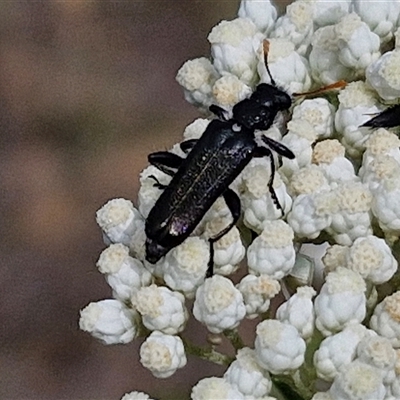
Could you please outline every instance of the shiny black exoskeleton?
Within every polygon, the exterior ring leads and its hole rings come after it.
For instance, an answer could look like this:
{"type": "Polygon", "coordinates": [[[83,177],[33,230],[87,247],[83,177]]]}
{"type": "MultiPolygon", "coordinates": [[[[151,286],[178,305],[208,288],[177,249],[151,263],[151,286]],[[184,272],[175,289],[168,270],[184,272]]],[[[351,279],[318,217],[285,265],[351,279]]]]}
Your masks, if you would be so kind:
{"type": "Polygon", "coordinates": [[[376,128],[382,127],[385,128],[389,128],[393,127],[400,126],[400,104],[388,108],[380,113],[376,116],[365,123],[361,126],[367,127],[376,128]]]}
{"type": "Polygon", "coordinates": [[[276,205],[281,208],[272,186],[275,169],[274,161],[271,150],[291,160],[295,156],[287,147],[264,135],[255,136],[255,130],[267,130],[272,124],[278,112],[289,109],[292,103],[291,97],[285,92],[276,87],[272,80],[273,84],[261,83],[249,98],[242,100],[233,107],[231,119],[227,117],[227,112],[219,106],[213,105],[209,109],[220,118],[211,121],[200,139],[183,142],[180,147],[189,154],[184,158],[168,152],[157,152],[149,155],[148,160],[152,164],[173,177],[168,186],[164,187],[154,178],[158,187],[165,189],[148,215],[145,226],[146,240],[146,259],[153,264],[173,248],[182,243],[194,230],[200,221],[221,194],[233,216],[232,222],[213,238],[209,239],[211,247],[211,257],[208,276],[212,275],[213,243],[222,237],[236,224],[241,212],[240,201],[236,193],[228,187],[253,157],[268,156],[271,162],[271,177],[269,183],[269,189],[276,205]]]}

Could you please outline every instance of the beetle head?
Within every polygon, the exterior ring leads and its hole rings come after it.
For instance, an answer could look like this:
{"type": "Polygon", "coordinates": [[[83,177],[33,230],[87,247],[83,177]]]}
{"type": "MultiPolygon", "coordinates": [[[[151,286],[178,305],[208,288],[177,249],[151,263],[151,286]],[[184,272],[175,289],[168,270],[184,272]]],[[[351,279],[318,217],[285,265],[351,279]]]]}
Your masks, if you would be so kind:
{"type": "Polygon", "coordinates": [[[146,260],[150,262],[152,264],[154,264],[162,258],[171,248],[169,247],[167,248],[163,246],[149,238],[147,238],[146,241],[145,245],[146,253],[146,260]]]}
{"type": "Polygon", "coordinates": [[[232,111],[233,115],[233,119],[243,126],[249,129],[266,129],[265,126],[267,125],[271,125],[276,114],[273,108],[266,107],[254,101],[250,98],[251,99],[245,99],[238,103],[234,106],[232,111]]]}
{"type": "Polygon", "coordinates": [[[256,88],[256,89],[251,96],[250,99],[264,106],[274,108],[278,111],[286,110],[290,108],[292,101],[291,97],[284,91],[273,85],[265,83],[260,83],[256,88]]]}

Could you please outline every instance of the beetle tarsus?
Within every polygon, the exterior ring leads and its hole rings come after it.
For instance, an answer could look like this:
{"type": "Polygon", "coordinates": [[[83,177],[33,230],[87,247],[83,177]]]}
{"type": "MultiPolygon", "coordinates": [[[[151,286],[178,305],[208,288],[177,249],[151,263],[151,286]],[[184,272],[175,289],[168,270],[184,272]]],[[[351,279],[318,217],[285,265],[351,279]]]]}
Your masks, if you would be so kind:
{"type": "Polygon", "coordinates": [[[166,185],[165,185],[159,182],[159,180],[153,175],[151,175],[148,177],[152,179],[156,182],[152,185],[155,187],[159,189],[163,190],[168,186],[166,185]]]}

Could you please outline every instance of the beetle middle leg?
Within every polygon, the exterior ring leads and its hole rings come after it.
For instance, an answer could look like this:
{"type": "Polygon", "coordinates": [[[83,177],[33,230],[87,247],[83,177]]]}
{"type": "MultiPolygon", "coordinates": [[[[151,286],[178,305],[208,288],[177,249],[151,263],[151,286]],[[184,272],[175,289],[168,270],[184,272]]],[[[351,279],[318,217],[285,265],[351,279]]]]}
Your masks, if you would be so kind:
{"type": "Polygon", "coordinates": [[[257,157],[264,157],[264,156],[268,157],[270,161],[271,171],[270,177],[268,183],[268,188],[272,198],[273,202],[276,206],[281,212],[283,217],[284,211],[279,201],[275,191],[273,187],[273,183],[276,171],[274,158],[272,152],[269,148],[265,147],[257,147],[254,156],[257,157]]]}
{"type": "Polygon", "coordinates": [[[165,151],[160,151],[158,152],[152,153],[148,155],[148,160],[150,164],[156,167],[163,172],[168,175],[173,176],[182,163],[184,159],[178,155],[165,151]]]}
{"type": "Polygon", "coordinates": [[[222,194],[226,204],[230,211],[232,216],[232,220],[230,224],[221,231],[218,234],[211,238],[209,238],[210,250],[210,258],[207,271],[206,277],[209,277],[213,275],[214,250],[213,244],[227,234],[237,222],[239,220],[241,212],[241,207],[240,200],[238,196],[232,189],[229,188],[222,194]]]}
{"type": "MultiPolygon", "coordinates": [[[[152,153],[148,155],[148,159],[149,163],[157,168],[161,171],[170,176],[173,176],[181,164],[184,159],[177,155],[166,151],[160,151],[158,152],[152,153]]],[[[155,182],[154,186],[161,190],[166,189],[167,185],[160,183],[158,179],[154,175],[150,175],[149,178],[153,179],[155,182]]]]}
{"type": "Polygon", "coordinates": [[[261,157],[265,156],[270,159],[271,171],[271,175],[268,183],[268,187],[273,201],[274,203],[281,212],[283,217],[284,211],[278,199],[275,191],[273,187],[273,182],[275,175],[275,171],[276,171],[274,158],[271,149],[277,153],[282,156],[290,159],[294,159],[295,157],[294,153],[290,149],[284,145],[267,136],[263,135],[262,134],[261,139],[262,143],[256,149],[254,156],[257,157],[261,157]]]}
{"type": "MultiPolygon", "coordinates": [[[[184,159],[176,154],[166,151],[158,151],[148,155],[148,162],[152,165],[156,167],[163,172],[171,176],[173,176],[178,168],[180,167],[184,159]]],[[[196,143],[197,143],[198,139],[192,139],[182,142],[180,145],[181,150],[186,154],[192,150],[196,143]]]]}
{"type": "MultiPolygon", "coordinates": [[[[173,153],[166,151],[158,151],[160,152],[155,152],[148,155],[148,159],[149,163],[157,168],[161,171],[170,176],[173,176],[184,160],[185,159],[173,153]]],[[[190,152],[196,143],[197,143],[198,139],[191,139],[186,141],[185,141],[180,144],[181,149],[186,153],[190,152]]],[[[161,184],[157,178],[153,175],[148,176],[155,181],[154,186],[160,189],[165,189],[168,185],[161,184]]]]}

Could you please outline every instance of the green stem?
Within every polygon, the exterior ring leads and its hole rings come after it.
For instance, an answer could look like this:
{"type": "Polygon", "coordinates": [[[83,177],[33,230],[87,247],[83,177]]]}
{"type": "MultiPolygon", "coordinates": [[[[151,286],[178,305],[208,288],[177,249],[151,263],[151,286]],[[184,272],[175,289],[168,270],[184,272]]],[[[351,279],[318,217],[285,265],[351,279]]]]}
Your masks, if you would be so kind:
{"type": "Polygon", "coordinates": [[[230,341],[236,352],[240,349],[241,349],[246,346],[245,345],[237,330],[235,329],[233,330],[226,330],[223,332],[227,339],[230,341]]]}
{"type": "Polygon", "coordinates": [[[192,355],[194,355],[202,359],[213,362],[215,364],[227,366],[231,364],[234,358],[221,353],[217,351],[212,347],[205,348],[195,345],[187,340],[181,337],[184,344],[186,353],[192,355]]]}
{"type": "Polygon", "coordinates": [[[313,361],[315,351],[318,349],[321,343],[324,338],[322,334],[317,330],[315,330],[313,335],[307,346],[305,356],[305,360],[303,364],[299,369],[293,376],[296,386],[300,392],[304,399],[311,399],[315,391],[315,384],[317,377],[316,372],[313,361]]]}
{"type": "Polygon", "coordinates": [[[275,397],[279,400],[305,400],[297,391],[293,389],[295,385],[293,378],[289,375],[281,375],[277,376],[271,375],[272,385],[272,389],[270,395],[275,397]]]}

